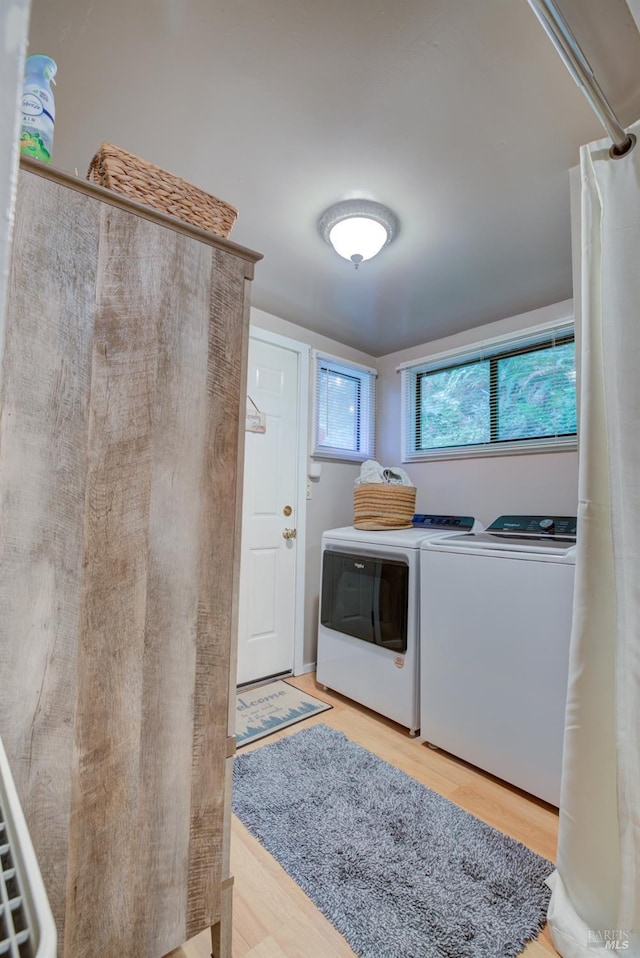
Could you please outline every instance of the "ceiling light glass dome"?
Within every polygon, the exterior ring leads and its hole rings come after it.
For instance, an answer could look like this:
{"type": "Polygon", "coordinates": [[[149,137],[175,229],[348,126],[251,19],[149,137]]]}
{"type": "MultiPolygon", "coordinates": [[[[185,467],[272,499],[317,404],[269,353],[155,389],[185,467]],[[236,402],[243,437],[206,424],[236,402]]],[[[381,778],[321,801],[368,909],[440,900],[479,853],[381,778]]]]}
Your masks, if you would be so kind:
{"type": "Polygon", "coordinates": [[[347,200],[336,203],[324,212],[318,223],[319,232],[325,241],[332,246],[340,256],[352,262],[357,269],[361,262],[371,259],[379,253],[381,249],[392,241],[399,231],[399,220],[390,209],[374,201],[361,199],[359,200],[347,200]]]}

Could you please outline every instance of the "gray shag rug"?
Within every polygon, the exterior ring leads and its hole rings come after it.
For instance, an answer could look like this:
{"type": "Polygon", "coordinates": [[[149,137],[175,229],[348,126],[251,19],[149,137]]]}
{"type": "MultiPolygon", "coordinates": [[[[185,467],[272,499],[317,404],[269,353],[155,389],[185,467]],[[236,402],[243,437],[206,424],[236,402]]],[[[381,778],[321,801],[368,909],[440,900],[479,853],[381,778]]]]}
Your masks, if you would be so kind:
{"type": "Polygon", "coordinates": [[[319,724],[235,758],[233,811],[337,928],[360,958],[513,958],[544,925],[550,892],[545,883],[554,866],[516,841],[484,823],[329,727],[319,724]]]}

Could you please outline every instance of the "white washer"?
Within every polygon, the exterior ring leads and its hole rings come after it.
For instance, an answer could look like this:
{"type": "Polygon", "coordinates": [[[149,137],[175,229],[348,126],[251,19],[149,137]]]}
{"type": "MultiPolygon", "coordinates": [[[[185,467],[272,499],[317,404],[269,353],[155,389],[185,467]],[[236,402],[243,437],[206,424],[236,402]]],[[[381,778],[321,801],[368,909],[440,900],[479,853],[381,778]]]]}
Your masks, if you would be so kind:
{"type": "Polygon", "coordinates": [[[421,617],[420,716],[422,738],[558,807],[559,801],[574,580],[576,517],[528,516],[500,516],[484,532],[436,537],[425,542],[421,550],[421,617]]]}
{"type": "Polygon", "coordinates": [[[322,561],[316,678],[319,683],[344,695],[408,728],[413,735],[419,727],[418,678],[419,650],[419,579],[420,545],[428,537],[442,534],[446,530],[472,530],[474,518],[459,516],[415,515],[413,529],[385,531],[362,531],[351,526],[327,531],[322,536],[322,561]]]}

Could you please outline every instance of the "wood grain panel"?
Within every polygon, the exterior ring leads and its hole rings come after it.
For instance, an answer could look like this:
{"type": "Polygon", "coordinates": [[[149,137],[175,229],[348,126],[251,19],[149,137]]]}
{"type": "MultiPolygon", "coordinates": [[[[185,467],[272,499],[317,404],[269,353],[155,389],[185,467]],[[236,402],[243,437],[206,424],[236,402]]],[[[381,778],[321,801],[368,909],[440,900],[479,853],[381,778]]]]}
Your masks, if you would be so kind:
{"type": "Polygon", "coordinates": [[[0,657],[3,679],[0,700],[0,729],[37,854],[58,929],[63,927],[74,719],[76,700],[76,642],[79,618],[89,392],[97,251],[97,205],[91,200],[28,174],[20,173],[7,315],[6,346],[1,377],[0,462],[0,657]]]}
{"type": "Polygon", "coordinates": [[[194,701],[191,827],[188,886],[187,939],[220,917],[220,884],[225,806],[225,757],[223,744],[227,736],[231,633],[238,542],[236,532],[237,496],[241,494],[237,460],[241,407],[244,415],[244,371],[247,337],[244,321],[244,267],[241,261],[232,259],[219,250],[212,250],[212,261],[207,383],[209,406],[206,446],[207,454],[204,466],[196,674],[198,678],[194,701]]]}
{"type": "MultiPolygon", "coordinates": [[[[210,552],[203,556],[200,539],[218,524],[202,482],[211,403],[207,393],[208,369],[210,250],[194,241],[106,207],[102,212],[92,393],[92,421],[85,558],[84,614],[79,657],[80,698],[67,919],[72,956],[129,954],[155,956],[164,954],[186,939],[192,747],[196,682],[200,564],[211,566],[210,552]]],[[[213,686],[213,672],[198,676],[203,698],[213,686]]],[[[218,851],[213,843],[207,850],[207,868],[215,874],[218,851]]],[[[210,743],[224,756],[224,735],[210,743]]],[[[218,898],[212,893],[206,907],[218,909],[218,898]]],[[[211,752],[203,757],[208,766],[216,760],[211,752]]]]}
{"type": "Polygon", "coordinates": [[[202,484],[209,405],[206,388],[211,249],[178,234],[166,238],[162,256],[156,248],[154,257],[164,277],[164,291],[158,311],[158,371],[153,409],[152,476],[149,524],[149,566],[145,647],[143,670],[142,762],[143,782],[141,833],[145,835],[146,867],[139,871],[139,898],[148,905],[148,954],[163,955],[186,937],[194,689],[197,681],[210,688],[213,676],[196,676],[196,657],[200,547],[203,511],[210,525],[217,520],[207,507],[202,484]]]}
{"type": "MultiPolygon", "coordinates": [[[[245,417],[248,371],[248,356],[250,333],[250,282],[245,278],[244,289],[244,313],[242,323],[240,390],[240,427],[238,431],[238,438],[236,460],[238,489],[236,497],[236,548],[233,572],[233,604],[232,609],[229,678],[228,723],[228,735],[235,739],[236,727],[236,695],[238,664],[238,631],[241,552],[241,538],[243,507],[243,496],[245,461],[245,417]]],[[[226,830],[230,832],[230,820],[226,825],[226,830]]]]}
{"type": "Polygon", "coordinates": [[[136,896],[138,871],[146,861],[140,827],[142,789],[141,736],[149,543],[148,528],[151,488],[151,447],[153,410],[158,362],[156,306],[157,275],[144,243],[154,239],[141,221],[102,206],[92,376],[81,622],[78,643],[78,699],[66,918],[65,954],[76,957],[133,953],[132,940],[145,938],[146,911],[142,900],[132,928],[132,901],[136,896]],[[141,284],[147,269],[152,274],[141,284]]]}
{"type": "Polygon", "coordinates": [[[229,958],[231,886],[220,887],[229,870],[229,695],[238,565],[241,476],[238,468],[248,335],[247,258],[129,211],[31,172],[22,172],[0,411],[0,652],[4,671],[0,725],[56,917],[60,958],[159,958],[223,917],[216,931],[216,949],[229,958]]]}

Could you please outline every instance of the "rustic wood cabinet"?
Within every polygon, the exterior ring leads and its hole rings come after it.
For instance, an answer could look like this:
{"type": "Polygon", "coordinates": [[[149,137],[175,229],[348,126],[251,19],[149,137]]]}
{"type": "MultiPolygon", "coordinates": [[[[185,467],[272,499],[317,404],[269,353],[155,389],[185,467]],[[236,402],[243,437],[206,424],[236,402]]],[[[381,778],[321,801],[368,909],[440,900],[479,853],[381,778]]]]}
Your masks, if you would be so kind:
{"type": "Polygon", "coordinates": [[[159,958],[211,925],[214,955],[230,955],[231,881],[228,856],[235,675],[235,632],[240,523],[249,283],[258,255],[65,175],[24,161],[20,174],[0,390],[0,728],[58,927],[60,958],[159,958]]]}

